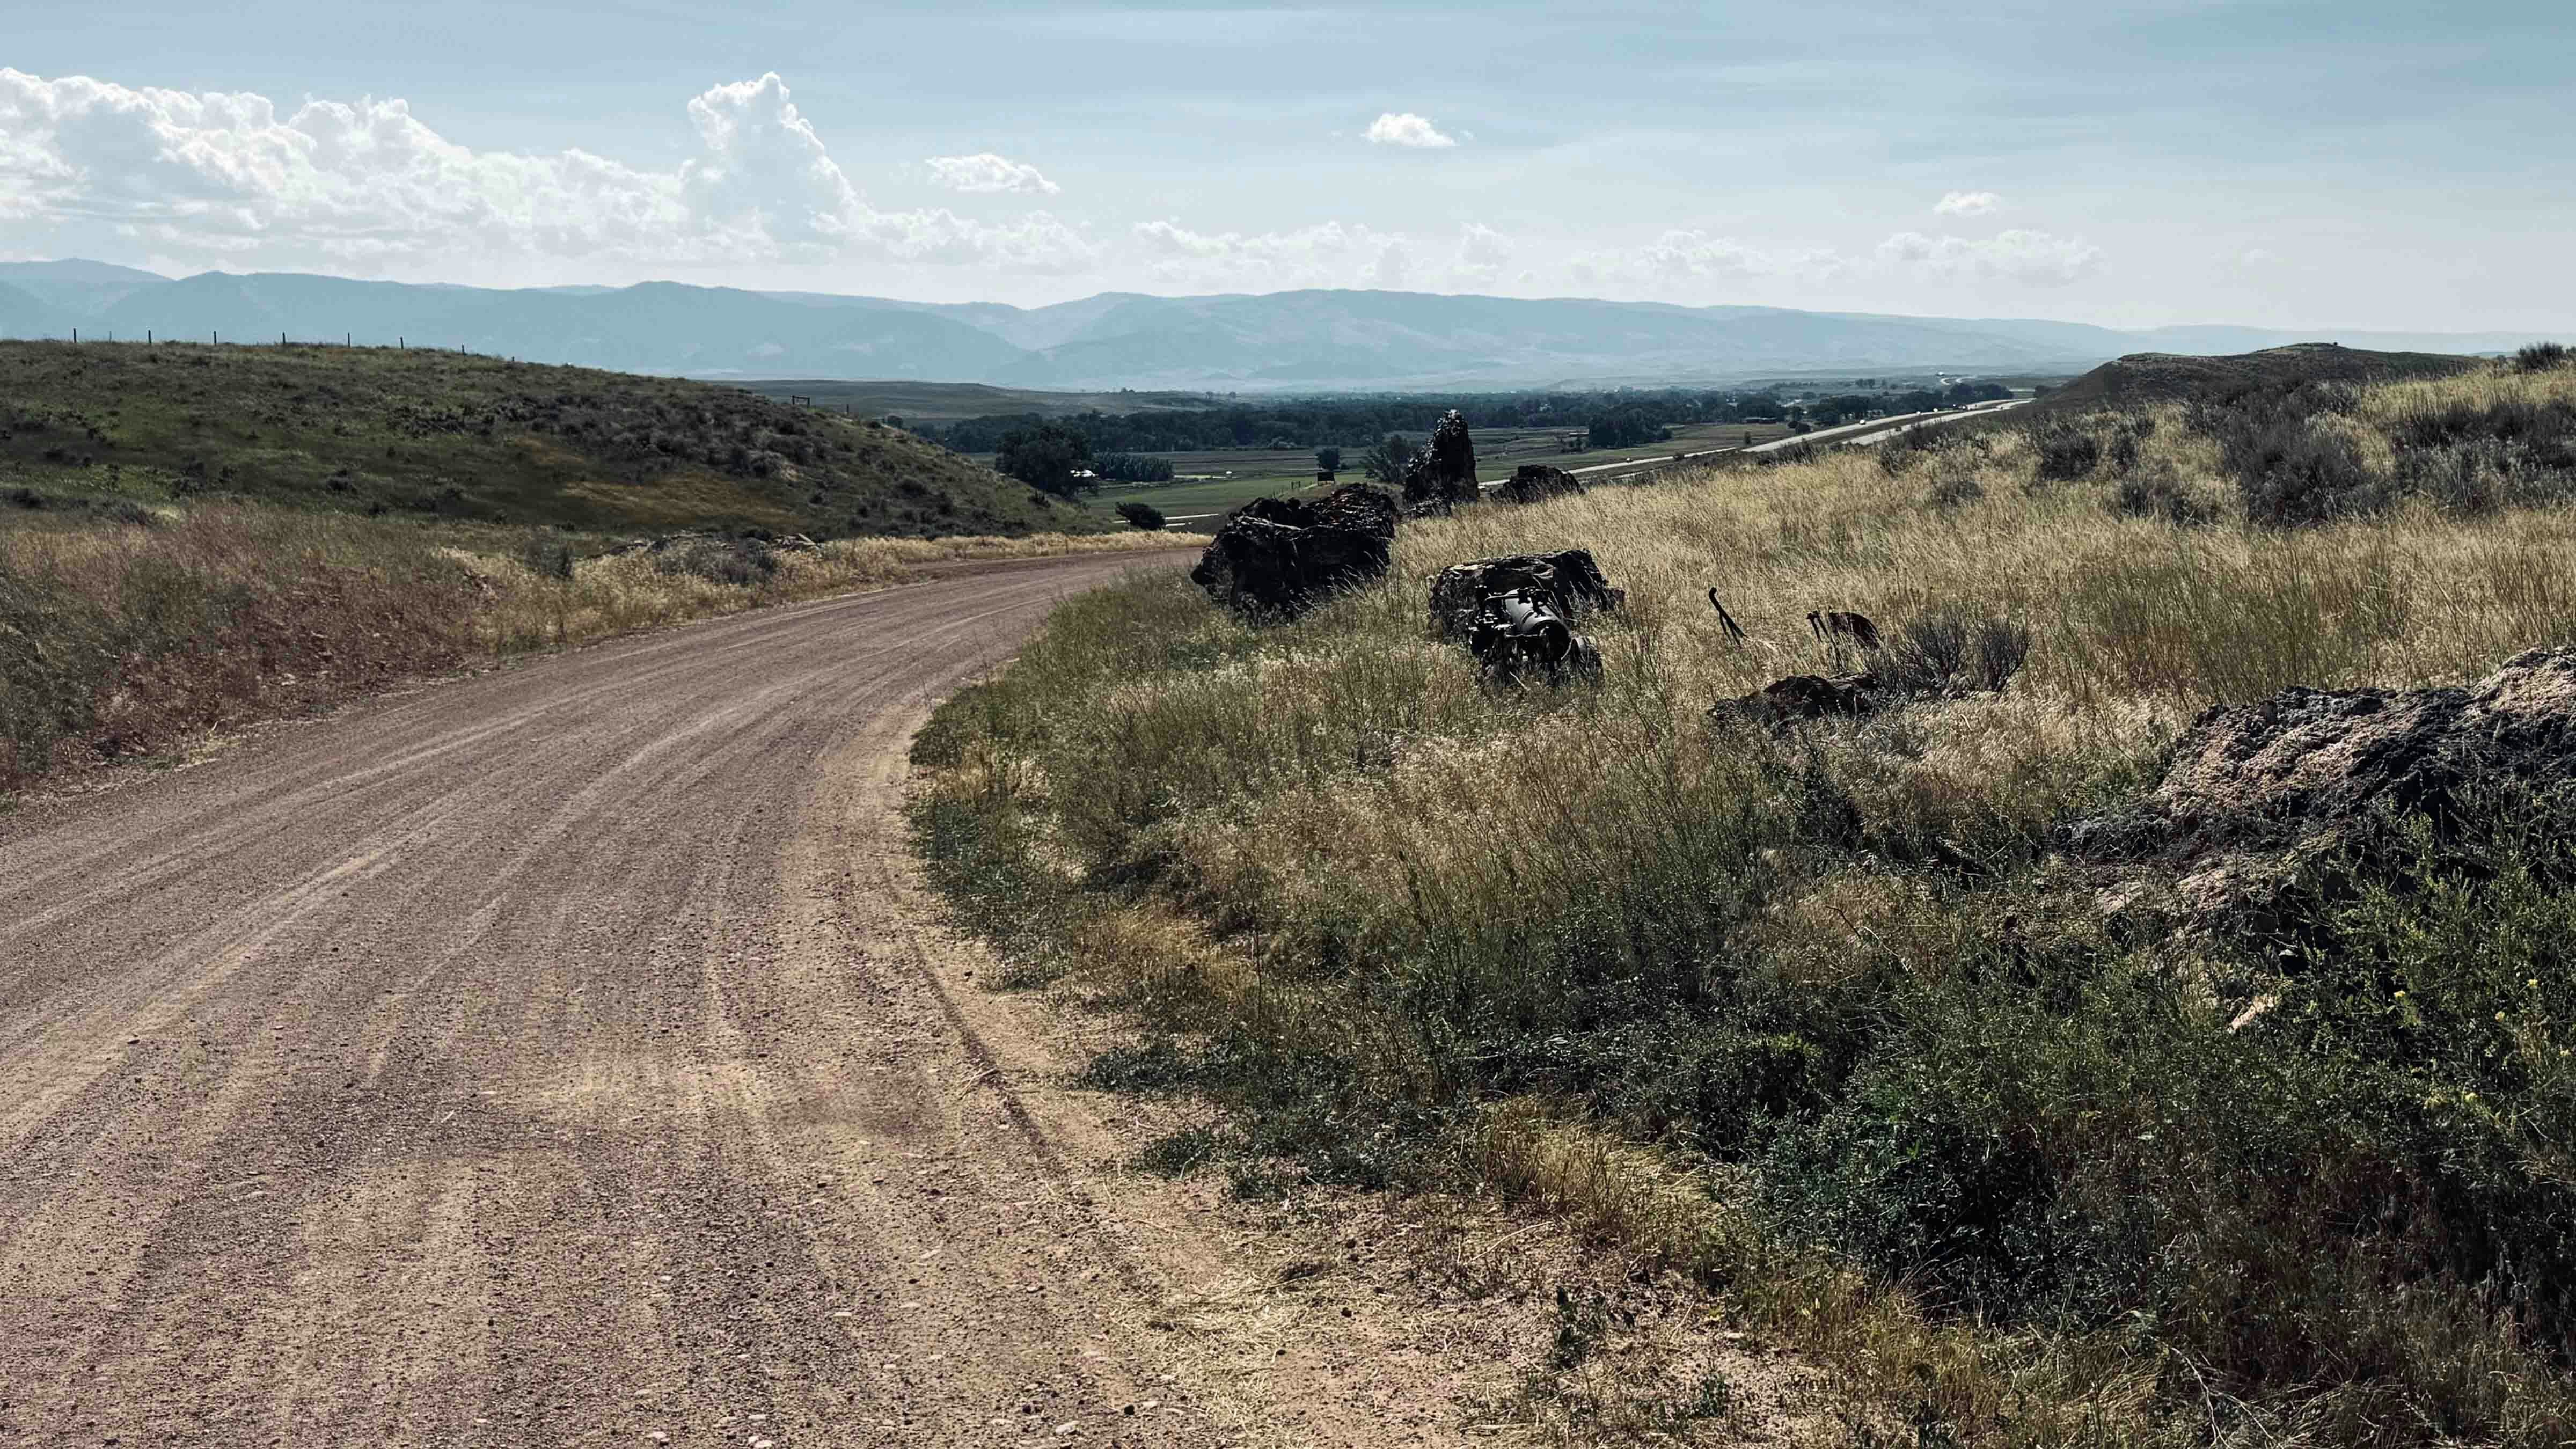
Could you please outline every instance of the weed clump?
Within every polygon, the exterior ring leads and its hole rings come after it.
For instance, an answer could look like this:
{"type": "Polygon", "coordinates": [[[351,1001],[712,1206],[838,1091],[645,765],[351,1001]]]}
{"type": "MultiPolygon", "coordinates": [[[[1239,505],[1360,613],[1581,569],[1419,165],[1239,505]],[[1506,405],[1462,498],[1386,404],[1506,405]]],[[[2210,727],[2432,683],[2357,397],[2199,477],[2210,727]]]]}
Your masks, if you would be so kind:
{"type": "Polygon", "coordinates": [[[574,577],[576,556],[570,541],[562,536],[539,530],[530,533],[521,545],[518,554],[520,562],[539,578],[568,582],[574,577]]]}
{"type": "Polygon", "coordinates": [[[2182,527],[2213,523],[2219,514],[2216,505],[2188,490],[2175,470],[2169,465],[2128,474],[2117,484],[2108,503],[2111,511],[2122,516],[2156,518],[2182,527]]]}
{"type": "Polygon", "coordinates": [[[780,567],[777,553],[763,541],[746,537],[725,539],[709,538],[688,540],[653,554],[655,567],[667,574],[690,576],[723,586],[748,589],[775,577],[780,567]]]}
{"type": "Polygon", "coordinates": [[[2576,350],[2557,342],[2544,342],[2525,346],[2517,351],[2512,360],[2514,370],[2521,373],[2538,373],[2576,365],[2576,350]]]}
{"type": "Polygon", "coordinates": [[[2037,460],[2035,481],[2042,484],[2079,479],[2091,475],[2103,460],[2102,439],[2088,427],[2065,418],[2052,418],[2028,430],[2028,439],[2037,460]]]}

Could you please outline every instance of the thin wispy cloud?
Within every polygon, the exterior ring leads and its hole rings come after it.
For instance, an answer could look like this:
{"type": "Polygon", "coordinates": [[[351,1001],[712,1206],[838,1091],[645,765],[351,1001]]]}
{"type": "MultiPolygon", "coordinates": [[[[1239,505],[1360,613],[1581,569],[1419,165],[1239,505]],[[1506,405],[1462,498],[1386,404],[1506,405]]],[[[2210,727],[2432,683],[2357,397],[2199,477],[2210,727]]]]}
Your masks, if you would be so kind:
{"type": "Polygon", "coordinates": [[[1439,131],[1427,117],[1408,112],[1388,112],[1380,115],[1367,130],[1364,138],[1371,143],[1421,149],[1448,148],[1458,145],[1457,138],[1439,131]]]}
{"type": "Polygon", "coordinates": [[[1037,167],[988,152],[979,154],[927,158],[923,164],[929,169],[933,183],[957,192],[994,194],[1058,195],[1060,186],[1042,174],[1037,167]]]}
{"type": "Polygon", "coordinates": [[[1954,216],[1977,216],[1992,212],[2000,206],[2001,198],[1993,191],[1952,191],[1945,194],[1933,208],[1934,214],[1954,216]]]}

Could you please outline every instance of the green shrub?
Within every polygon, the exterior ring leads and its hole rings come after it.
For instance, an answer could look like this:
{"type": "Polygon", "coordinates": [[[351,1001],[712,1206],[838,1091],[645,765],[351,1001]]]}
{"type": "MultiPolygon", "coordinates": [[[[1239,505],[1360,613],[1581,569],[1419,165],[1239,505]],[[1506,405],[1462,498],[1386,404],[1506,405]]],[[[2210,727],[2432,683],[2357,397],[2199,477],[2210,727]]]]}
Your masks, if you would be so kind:
{"type": "Polygon", "coordinates": [[[2370,472],[2356,444],[2343,433],[2318,429],[2306,417],[2282,416],[2234,426],[2220,436],[2227,466],[2236,479],[2250,520],[2269,525],[2313,524],[2376,510],[2394,501],[2397,493],[2370,472]]]}
{"type": "Polygon", "coordinates": [[[570,541],[560,535],[544,530],[534,530],[523,540],[518,555],[522,563],[541,578],[568,580],[573,577],[576,558],[570,541]]]}
{"type": "Polygon", "coordinates": [[[665,549],[653,556],[657,568],[666,573],[692,575],[714,583],[735,587],[751,587],[774,577],[779,567],[776,553],[763,542],[748,537],[728,539],[709,538],[689,540],[665,549]]]}
{"type": "Polygon", "coordinates": [[[2089,476],[2101,462],[2103,451],[2101,439],[2087,426],[2060,418],[2050,420],[2030,430],[2029,438],[2037,459],[2036,481],[2043,483],[2072,480],[2089,476]]]}
{"type": "Polygon", "coordinates": [[[2187,490],[2176,473],[2169,466],[2130,474],[2122,478],[2112,494],[2109,506],[2114,513],[2129,516],[2159,518],[2178,525],[2200,525],[2215,521],[2219,509],[2187,490]]]}

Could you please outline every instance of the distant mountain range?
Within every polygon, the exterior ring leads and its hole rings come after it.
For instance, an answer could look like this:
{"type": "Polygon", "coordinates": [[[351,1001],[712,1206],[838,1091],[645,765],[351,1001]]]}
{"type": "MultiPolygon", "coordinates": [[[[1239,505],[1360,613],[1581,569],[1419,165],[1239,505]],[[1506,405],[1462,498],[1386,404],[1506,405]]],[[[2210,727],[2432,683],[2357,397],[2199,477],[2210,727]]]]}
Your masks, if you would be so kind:
{"type": "Polygon", "coordinates": [[[350,280],[316,275],[207,273],[179,279],[92,261],[0,263],[0,337],[85,336],[321,340],[454,348],[537,361],[706,378],[905,379],[1043,389],[1195,389],[1280,391],[1723,381],[1807,373],[2073,371],[2137,351],[2211,355],[2324,340],[2385,351],[2498,352],[2542,339],[2521,333],[2433,334],[2199,326],[2130,331],[2039,320],[1933,318],[1720,306],[1324,290],[1170,298],[1116,292],[1030,310],[993,303],[932,304],[816,293],[757,292],[676,284],[507,290],[350,280]]]}

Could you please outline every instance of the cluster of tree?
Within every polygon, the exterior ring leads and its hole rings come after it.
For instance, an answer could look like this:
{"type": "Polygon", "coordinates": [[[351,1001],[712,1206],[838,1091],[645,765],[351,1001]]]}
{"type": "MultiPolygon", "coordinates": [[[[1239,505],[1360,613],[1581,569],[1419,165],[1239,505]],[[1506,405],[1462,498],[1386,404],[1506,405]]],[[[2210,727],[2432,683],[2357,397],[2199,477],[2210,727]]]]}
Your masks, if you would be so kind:
{"type": "Polygon", "coordinates": [[[1174,478],[1174,469],[1170,460],[1129,453],[1111,453],[1098,456],[1091,463],[1092,470],[1102,479],[1131,483],[1169,482],[1174,478]]]}
{"type": "Polygon", "coordinates": [[[1076,482],[1071,474],[1085,468],[1119,481],[1154,482],[1171,478],[1170,462],[1136,455],[1235,448],[1316,448],[1319,470],[1338,470],[1344,448],[1363,450],[1359,463],[1374,477],[1387,477],[1389,440],[1428,432],[1452,407],[1465,412],[1477,428],[1588,430],[1594,448],[1660,443],[1670,427],[1776,418],[1819,425],[1865,418],[1871,411],[1913,412],[2008,396],[2008,390],[1993,383],[1957,383],[1946,388],[1843,393],[1800,408],[1784,405],[1780,390],[1625,389],[1588,392],[1530,392],[1470,396],[1376,395],[1281,399],[1204,409],[1111,414],[1094,412],[1053,419],[1030,414],[979,418],[919,426],[917,434],[963,453],[1000,455],[999,470],[1048,492],[1064,492],[1076,482]]]}
{"type": "Polygon", "coordinates": [[[1833,426],[1865,419],[1872,414],[1895,415],[1959,407],[1978,402],[2010,397],[2010,390],[1998,384],[1960,382],[1941,389],[1917,389],[1899,392],[1851,393],[1824,397],[1808,404],[1802,409],[1791,410],[1817,426],[1833,426]]]}
{"type": "Polygon", "coordinates": [[[1076,473],[1090,471],[1091,444],[1080,431],[1053,423],[1040,423],[1033,427],[1013,431],[997,440],[995,469],[1044,493],[1070,498],[1086,488],[1096,491],[1098,479],[1077,477],[1076,473]]]}
{"type": "Polygon", "coordinates": [[[1417,450],[1416,445],[1401,434],[1390,433],[1361,453],[1361,465],[1367,478],[1378,483],[1400,487],[1411,460],[1417,450]]]}
{"type": "Polygon", "coordinates": [[[1617,448],[1664,441],[1669,420],[1658,409],[1644,406],[1627,406],[1599,414],[1590,420],[1587,426],[1589,445],[1596,448],[1617,448]]]}
{"type": "Polygon", "coordinates": [[[1032,413],[920,425],[916,433],[963,453],[996,453],[1006,437],[1050,425],[1080,432],[1095,454],[1200,451],[1234,448],[1366,448],[1394,432],[1425,434],[1452,408],[1464,411],[1478,428],[1578,429],[1606,414],[1637,418],[1654,427],[1778,415],[1781,405],[1775,390],[1630,389],[1586,392],[1536,392],[1478,395],[1363,395],[1269,400],[1204,409],[1128,413],[1085,413],[1047,421],[1032,413]]]}

